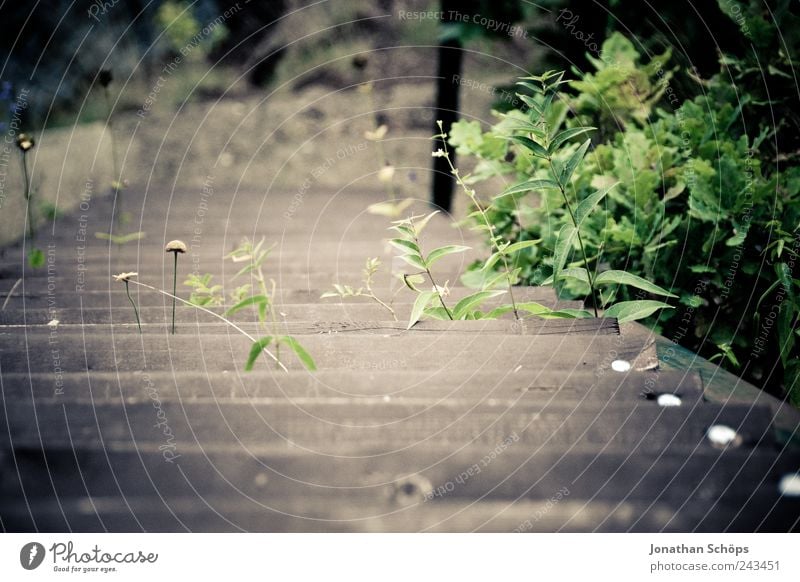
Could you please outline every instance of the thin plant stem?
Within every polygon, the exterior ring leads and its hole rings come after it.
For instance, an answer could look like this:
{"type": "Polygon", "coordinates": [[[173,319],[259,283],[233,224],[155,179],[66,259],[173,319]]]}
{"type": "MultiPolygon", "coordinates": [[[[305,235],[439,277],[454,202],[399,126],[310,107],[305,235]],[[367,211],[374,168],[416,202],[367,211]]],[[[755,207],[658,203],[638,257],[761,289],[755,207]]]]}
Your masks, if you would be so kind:
{"type": "Polygon", "coordinates": [[[126,293],[129,300],[134,310],[138,328],[141,335],[142,332],[141,325],[138,311],[137,307],[134,301],[131,296],[129,288],[129,281],[126,279],[125,281],[126,293]]]}
{"type": "Polygon", "coordinates": [[[426,268],[426,272],[434,288],[439,299],[441,305],[444,309],[448,316],[450,320],[454,319],[452,314],[446,305],[443,298],[438,286],[432,276],[430,269],[426,268]]]}
{"type": "Polygon", "coordinates": [[[458,184],[468,196],[473,204],[478,210],[488,230],[492,247],[500,254],[508,285],[508,291],[515,319],[520,319],[516,303],[512,289],[513,285],[511,274],[506,253],[500,249],[498,242],[499,237],[494,234],[495,227],[490,221],[485,211],[480,203],[477,199],[475,192],[464,183],[458,171],[451,162],[447,145],[445,134],[442,134],[442,139],[444,156],[458,184]]]}
{"type": "MultiPolygon", "coordinates": [[[[442,296],[441,292],[439,291],[440,287],[437,285],[429,268],[426,265],[425,271],[435,291],[441,305],[445,311],[451,321],[454,319],[452,314],[446,305],[442,296]]],[[[414,240],[418,248],[422,248],[418,237],[415,233],[414,240]]],[[[413,228],[416,234],[416,227],[413,225],[413,221],[410,222],[413,228]]]]}
{"type": "MultiPolygon", "coordinates": [[[[173,295],[176,296],[177,275],[177,271],[178,251],[173,251],[174,259],[173,282],[173,295]]],[[[172,305],[172,334],[175,335],[175,320],[176,302],[174,296],[173,298],[172,305]]]]}
{"type": "MultiPolygon", "coordinates": [[[[213,316],[222,321],[255,343],[257,339],[230,320],[221,315],[201,306],[197,305],[170,293],[149,285],[137,281],[131,280],[130,282],[153,291],[174,299],[182,303],[213,316]]],[[[288,372],[288,370],[273,353],[266,349],[262,351],[275,361],[282,370],[288,372]]]]}
{"type": "MultiPolygon", "coordinates": [[[[594,282],[594,278],[591,271],[578,223],[570,203],[565,189],[558,177],[553,164],[552,158],[548,156],[547,160],[555,181],[558,186],[563,198],[571,220],[576,230],[580,250],[585,266],[591,294],[594,313],[595,317],[599,317],[594,282]]],[[[554,273],[554,278],[558,276],[554,273]]]]}
{"type": "Polygon", "coordinates": [[[24,197],[26,201],[26,208],[28,223],[28,236],[31,241],[34,238],[35,234],[32,211],[32,205],[30,199],[31,194],[30,189],[30,180],[27,165],[27,156],[26,152],[22,152],[21,162],[24,181],[24,197]]]}

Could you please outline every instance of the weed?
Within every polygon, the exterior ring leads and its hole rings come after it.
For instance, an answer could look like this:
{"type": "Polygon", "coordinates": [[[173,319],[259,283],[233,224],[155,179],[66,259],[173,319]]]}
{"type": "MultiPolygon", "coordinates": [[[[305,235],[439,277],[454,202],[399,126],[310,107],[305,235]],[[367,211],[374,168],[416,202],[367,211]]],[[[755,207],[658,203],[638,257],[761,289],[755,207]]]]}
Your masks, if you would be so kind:
{"type": "Polygon", "coordinates": [[[352,297],[367,297],[374,301],[389,312],[396,322],[398,319],[394,310],[391,305],[391,300],[387,303],[375,295],[373,288],[373,283],[374,277],[380,268],[381,264],[379,259],[377,257],[367,259],[363,272],[363,277],[362,282],[365,286],[357,288],[347,285],[333,284],[334,290],[321,294],[321,299],[336,297],[344,299],[352,297]]]}
{"type": "Polygon", "coordinates": [[[229,316],[244,308],[255,307],[258,313],[258,322],[270,333],[254,341],[245,365],[245,370],[250,372],[261,352],[271,344],[275,344],[276,354],[276,362],[280,364],[280,347],[284,345],[288,346],[304,366],[311,371],[315,370],[316,366],[312,357],[296,339],[291,336],[280,334],[279,325],[274,307],[275,281],[271,279],[267,281],[263,271],[263,266],[273,247],[265,247],[263,238],[256,244],[246,238],[226,257],[237,263],[246,263],[234,276],[234,279],[246,275],[252,278],[255,288],[239,288],[243,297],[239,302],[226,311],[225,315],[229,316]],[[247,292],[251,295],[244,296],[247,292]]]}

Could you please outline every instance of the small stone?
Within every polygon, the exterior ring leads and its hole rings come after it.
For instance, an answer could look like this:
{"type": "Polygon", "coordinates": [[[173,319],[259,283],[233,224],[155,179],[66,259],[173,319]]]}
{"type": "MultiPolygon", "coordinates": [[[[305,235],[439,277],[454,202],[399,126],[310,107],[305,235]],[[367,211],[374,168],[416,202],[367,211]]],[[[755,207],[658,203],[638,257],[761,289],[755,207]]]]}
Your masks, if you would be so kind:
{"type": "Polygon", "coordinates": [[[627,372],[631,369],[631,363],[625,360],[614,360],[611,364],[612,370],[622,373],[627,372]]]}
{"type": "Polygon", "coordinates": [[[781,494],[788,497],[800,497],[800,473],[791,473],[783,476],[780,481],[778,487],[781,494]]]}
{"type": "Polygon", "coordinates": [[[674,394],[662,394],[658,396],[657,401],[658,405],[664,407],[670,407],[681,406],[682,402],[680,397],[674,394]]]}
{"type": "Polygon", "coordinates": [[[741,442],[741,436],[732,428],[725,425],[712,425],[707,431],[706,435],[709,440],[715,447],[722,448],[730,446],[738,446],[741,442]]]}

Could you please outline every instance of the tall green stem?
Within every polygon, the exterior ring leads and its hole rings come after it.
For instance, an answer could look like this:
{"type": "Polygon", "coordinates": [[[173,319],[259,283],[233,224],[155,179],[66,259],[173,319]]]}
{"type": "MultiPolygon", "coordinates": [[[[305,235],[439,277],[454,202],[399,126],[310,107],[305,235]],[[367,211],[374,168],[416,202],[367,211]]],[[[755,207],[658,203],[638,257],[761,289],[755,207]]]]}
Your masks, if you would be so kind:
{"type": "Polygon", "coordinates": [[[442,133],[442,139],[444,156],[456,180],[459,185],[469,197],[473,205],[477,208],[488,231],[491,243],[491,247],[500,255],[508,284],[508,291],[515,319],[520,319],[517,307],[512,289],[513,283],[506,253],[500,247],[498,242],[501,237],[494,235],[495,227],[490,221],[485,211],[476,196],[475,191],[468,186],[462,179],[458,171],[451,162],[446,140],[446,135],[442,133]]]}
{"type": "MultiPolygon", "coordinates": [[[[598,309],[594,283],[594,278],[590,268],[579,226],[569,200],[565,189],[555,170],[551,157],[548,156],[547,160],[555,182],[558,186],[563,198],[571,220],[576,230],[578,241],[589,283],[594,313],[595,317],[598,317],[598,309]]],[[[557,277],[557,273],[554,273],[554,278],[557,277]]]]}

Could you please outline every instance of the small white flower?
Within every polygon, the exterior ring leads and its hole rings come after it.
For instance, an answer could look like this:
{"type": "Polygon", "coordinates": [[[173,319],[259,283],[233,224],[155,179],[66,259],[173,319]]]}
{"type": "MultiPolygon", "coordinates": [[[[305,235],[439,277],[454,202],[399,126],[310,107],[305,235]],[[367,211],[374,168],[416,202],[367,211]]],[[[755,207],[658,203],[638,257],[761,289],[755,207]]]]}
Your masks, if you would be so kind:
{"type": "Polygon", "coordinates": [[[58,319],[54,319],[49,322],[48,322],[47,326],[51,328],[55,328],[59,325],[60,321],[58,319]]]}
{"type": "Polygon", "coordinates": [[[128,281],[133,278],[138,276],[138,272],[125,272],[117,275],[113,275],[114,280],[120,282],[124,282],[128,281]]]}
{"type": "Polygon", "coordinates": [[[447,157],[447,154],[440,148],[433,152],[432,153],[432,157],[436,158],[447,157]]]}

